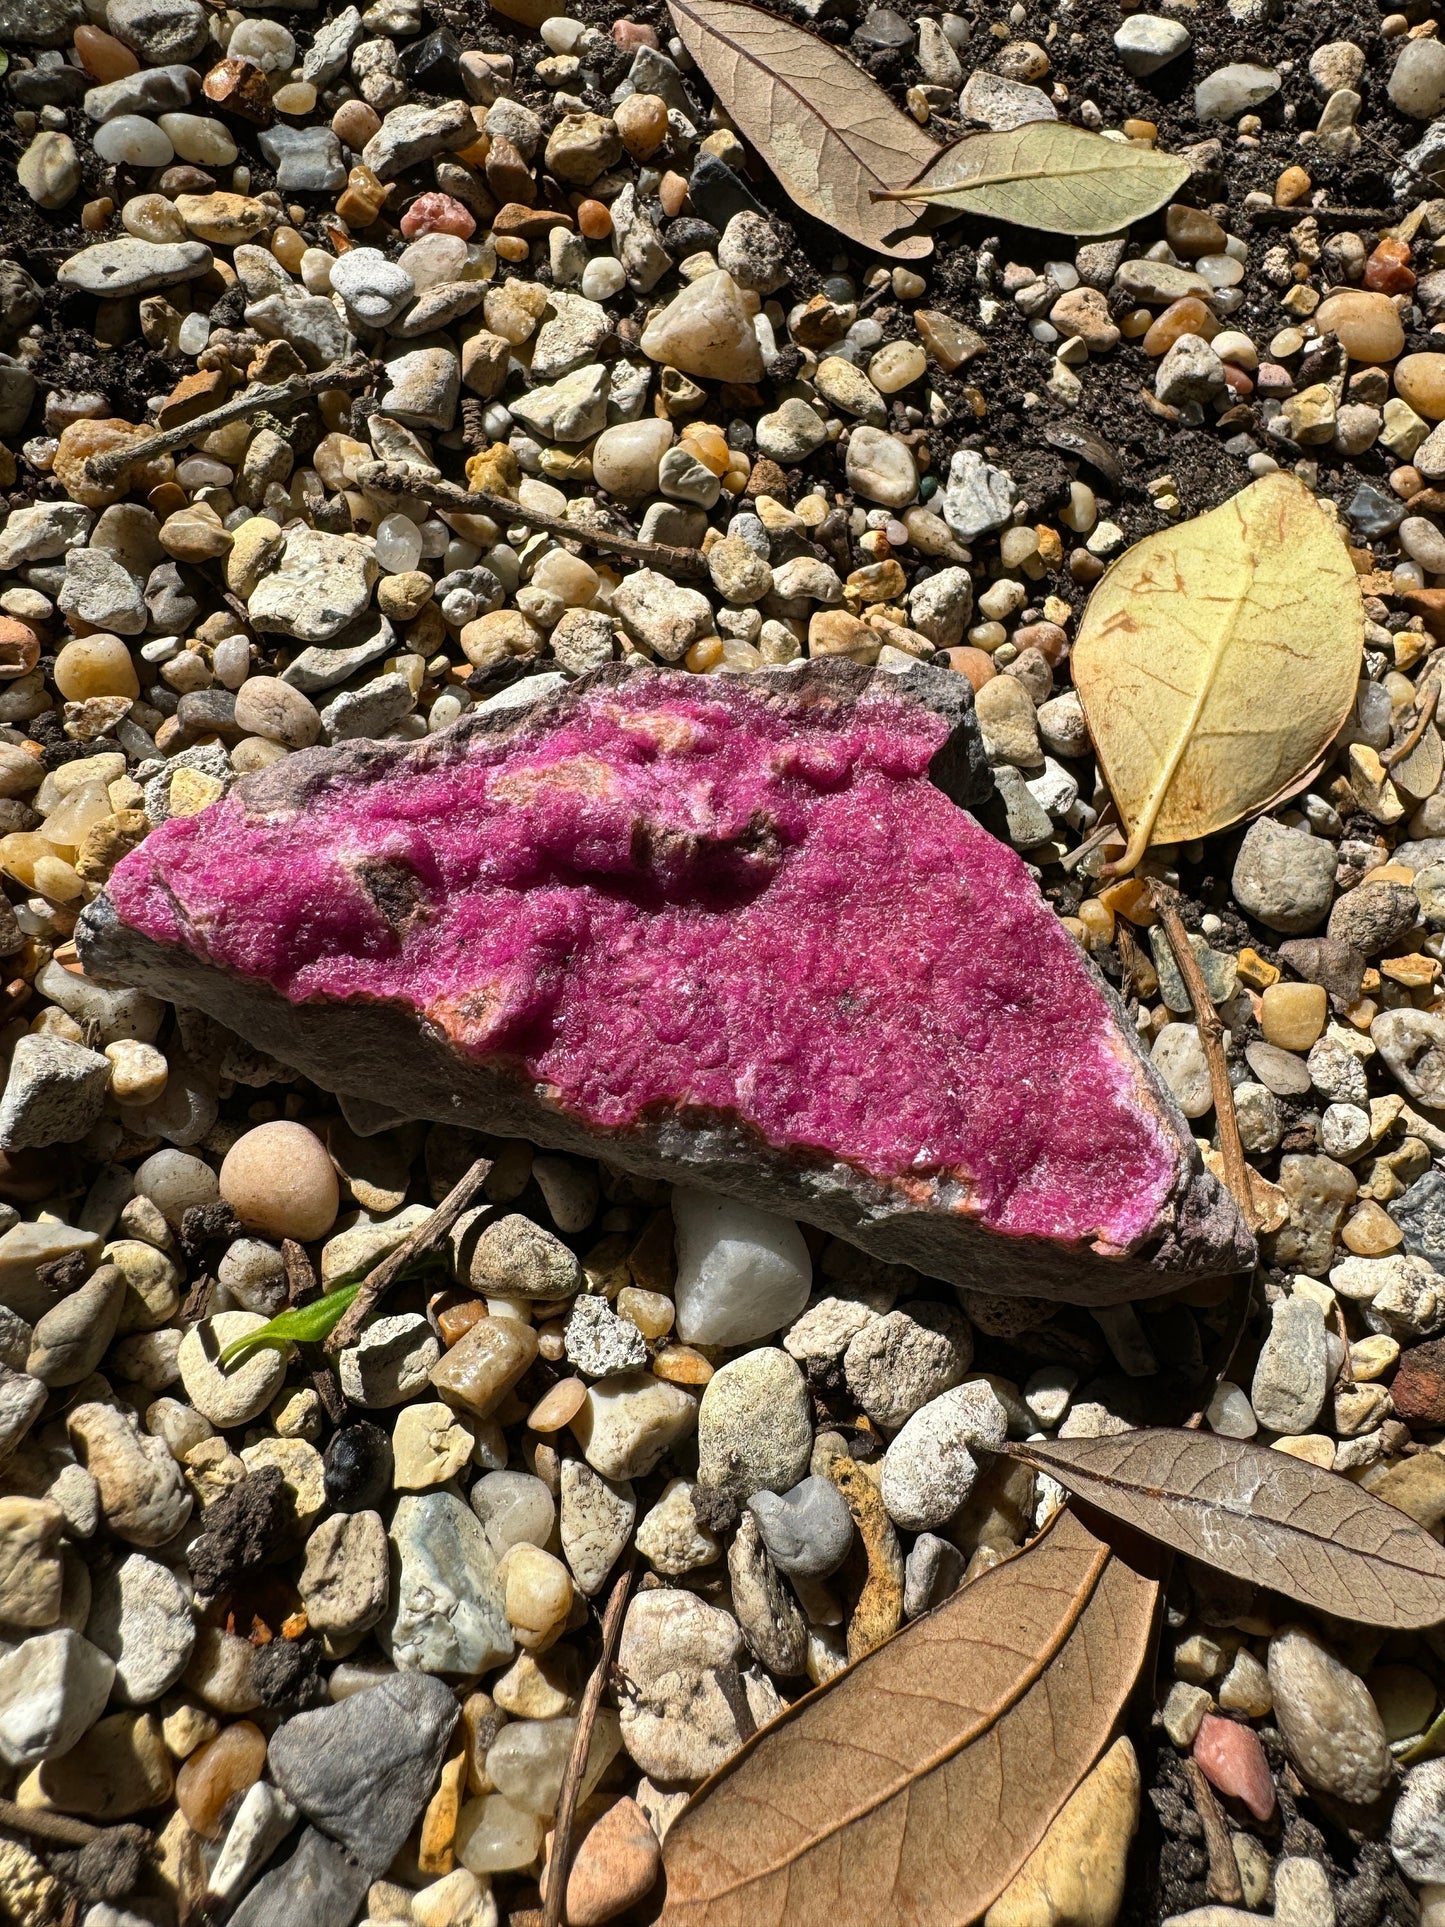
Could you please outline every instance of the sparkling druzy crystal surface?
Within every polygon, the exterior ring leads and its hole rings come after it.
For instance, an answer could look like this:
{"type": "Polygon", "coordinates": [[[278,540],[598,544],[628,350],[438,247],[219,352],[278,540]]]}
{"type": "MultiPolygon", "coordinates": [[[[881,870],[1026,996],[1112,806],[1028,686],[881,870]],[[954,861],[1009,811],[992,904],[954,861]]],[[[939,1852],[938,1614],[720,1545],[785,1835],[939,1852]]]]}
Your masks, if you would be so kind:
{"type": "Polygon", "coordinates": [[[979,759],[957,756],[972,715],[927,701],[944,672],[890,676],[834,673],[712,681],[655,671],[613,672],[500,722],[480,718],[417,746],[369,745],[295,755],[195,816],[170,819],[118,867],[81,953],[123,973],[128,938],[137,977],[202,1006],[333,1087],[399,1110],[505,1125],[488,1100],[410,1104],[391,1029],[378,1037],[374,1082],[360,1089],[351,1061],[338,1079],[296,1050],[309,1012],[385,1010],[408,1019],[419,1039],[548,1115],[561,1135],[686,1160],[688,1132],[790,1167],[803,1188],[849,1188],[881,1219],[921,1212],[1099,1257],[1135,1253],[1163,1233],[1172,1266],[1232,1270],[1247,1243],[1097,978],[1016,857],[933,780],[948,756],[976,789],[979,759]],[[247,1008],[247,986],[292,1014],[283,1036],[247,1008]],[[1191,1195],[1214,1227],[1198,1250],[1180,1203],[1191,1195]]]}

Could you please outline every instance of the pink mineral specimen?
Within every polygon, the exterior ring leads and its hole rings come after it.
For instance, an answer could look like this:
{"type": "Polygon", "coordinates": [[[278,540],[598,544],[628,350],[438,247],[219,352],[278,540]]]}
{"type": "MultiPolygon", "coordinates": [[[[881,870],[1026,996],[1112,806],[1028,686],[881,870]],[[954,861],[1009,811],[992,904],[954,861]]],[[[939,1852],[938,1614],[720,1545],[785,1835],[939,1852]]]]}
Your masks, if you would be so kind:
{"type": "Polygon", "coordinates": [[[1249,1265],[1252,1243],[1106,990],[1014,855],[944,791],[972,801],[987,784],[965,678],[921,667],[902,679],[835,661],[742,680],[613,667],[533,706],[481,713],[415,745],[365,743],[292,755],[197,815],[169,820],[120,864],[78,933],[84,968],[200,1007],[318,1082],[382,1113],[441,1118],[596,1154],[640,1172],[702,1183],[822,1225],[886,1257],[971,1286],[1100,1303],[1170,1288],[1180,1271],[1222,1274],[1249,1265]]]}

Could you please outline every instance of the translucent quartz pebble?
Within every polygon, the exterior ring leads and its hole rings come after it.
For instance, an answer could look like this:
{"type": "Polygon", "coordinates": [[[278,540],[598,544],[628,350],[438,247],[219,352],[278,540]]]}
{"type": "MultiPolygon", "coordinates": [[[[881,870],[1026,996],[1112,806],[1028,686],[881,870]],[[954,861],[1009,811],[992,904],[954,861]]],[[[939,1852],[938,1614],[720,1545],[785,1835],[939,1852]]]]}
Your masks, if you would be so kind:
{"type": "Polygon", "coordinates": [[[404,573],[416,569],[421,559],[422,541],[420,530],[407,516],[398,513],[385,517],[377,527],[375,534],[376,555],[381,568],[389,574],[404,573]]]}

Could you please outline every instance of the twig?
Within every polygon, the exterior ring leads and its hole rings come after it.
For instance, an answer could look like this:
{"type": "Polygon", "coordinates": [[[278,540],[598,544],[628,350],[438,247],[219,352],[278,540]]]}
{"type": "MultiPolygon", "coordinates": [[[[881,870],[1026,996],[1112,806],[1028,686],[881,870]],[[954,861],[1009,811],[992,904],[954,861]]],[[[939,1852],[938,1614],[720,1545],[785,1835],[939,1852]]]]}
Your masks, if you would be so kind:
{"type": "Polygon", "coordinates": [[[1118,834],[1122,841],[1123,833],[1118,822],[1111,818],[1096,826],[1074,849],[1066,853],[1058,866],[1066,872],[1071,872],[1089,855],[1104,844],[1111,835],[1118,834]]]}
{"type": "Polygon", "coordinates": [[[631,1588],[634,1571],[634,1554],[613,1584],[601,1621],[601,1651],[582,1695],[574,1737],[558,1797],[551,1854],[548,1863],[542,1927],[562,1927],[567,1881],[573,1850],[572,1836],[579,1793],[587,1764],[594,1725],[609,1674],[631,1588]]]}
{"type": "Polygon", "coordinates": [[[7,1799],[0,1799],[0,1826],[26,1833],[37,1839],[72,1847],[83,1847],[100,1838],[108,1830],[61,1813],[21,1806],[7,1799]]]}
{"type": "Polygon", "coordinates": [[[652,564],[665,573],[705,579],[709,570],[701,550],[615,534],[586,522],[575,522],[531,508],[507,496],[488,490],[470,491],[439,477],[422,474],[411,468],[378,462],[361,465],[356,474],[360,488],[421,496],[435,506],[454,511],[484,513],[502,521],[521,524],[591,548],[614,552],[635,561],[652,564]]]}
{"type": "Polygon", "coordinates": [[[439,1244],[473,1201],[492,1169],[492,1159],[478,1158],[428,1218],[365,1276],[354,1302],[326,1339],[326,1351],[335,1354],[354,1342],[362,1325],[407,1265],[439,1244]]]}
{"type": "Polygon", "coordinates": [[[1243,1899],[1243,1889],[1229,1831],[1212,1789],[1197,1762],[1191,1758],[1184,1761],[1185,1772],[1189,1782],[1194,1805],[1202,1825],[1208,1859],[1207,1891],[1211,1900],[1231,1906],[1243,1899]]]}
{"type": "Polygon", "coordinates": [[[1224,1052],[1224,1026],[1216,1010],[1180,915],[1174,894],[1154,880],[1148,880],[1149,897],[1161,921],[1193,1007],[1197,1027],[1205,1055],[1218,1126],[1227,1185],[1252,1235],[1259,1222],[1253,1199],[1249,1169],[1246,1162],[1224,1052]]]}
{"type": "Polygon", "coordinates": [[[203,1272],[190,1289],[177,1314],[178,1322],[183,1325],[199,1322],[205,1315],[216,1281],[208,1274],[203,1272]]]}
{"type": "Polygon", "coordinates": [[[303,1246],[293,1239],[283,1239],[281,1249],[287,1284],[287,1308],[296,1307],[317,1291],[316,1273],[303,1246]]]}
{"type": "Polygon", "coordinates": [[[262,410],[281,413],[325,391],[357,386],[373,378],[377,365],[368,359],[355,361],[281,383],[254,385],[213,409],[140,442],[132,442],[89,458],[83,466],[87,480],[99,487],[106,487],[129,469],[183,445],[219,427],[262,410]]]}
{"type": "Polygon", "coordinates": [[[334,1425],[340,1426],[346,1423],[349,1408],[336,1374],[329,1365],[320,1365],[312,1373],[313,1386],[328,1417],[334,1425]]]}
{"type": "Polygon", "coordinates": [[[1440,696],[1440,683],[1432,680],[1419,707],[1416,719],[1409,732],[1401,741],[1381,754],[1380,762],[1383,769],[1390,771],[1408,758],[1420,742],[1435,716],[1440,696]]]}

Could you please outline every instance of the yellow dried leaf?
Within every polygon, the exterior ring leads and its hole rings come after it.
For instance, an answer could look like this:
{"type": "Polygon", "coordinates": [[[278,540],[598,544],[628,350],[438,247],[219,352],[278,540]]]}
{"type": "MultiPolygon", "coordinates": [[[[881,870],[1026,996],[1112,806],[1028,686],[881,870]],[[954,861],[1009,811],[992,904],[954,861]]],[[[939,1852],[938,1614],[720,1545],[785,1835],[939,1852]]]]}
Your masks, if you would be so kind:
{"type": "Polygon", "coordinates": [[[1085,611],[1072,657],[1073,675],[1104,776],[1130,836],[1115,871],[1132,869],[1151,843],[1185,841],[1216,832],[1283,799],[1317,764],[1349,714],[1360,672],[1365,618],[1359,584],[1340,534],[1299,478],[1277,470],[1213,511],[1135,544],[1100,580],[1085,611]]]}
{"type": "Polygon", "coordinates": [[[959,213],[1082,238],[1112,233],[1156,211],[1175,194],[1191,173],[1187,162],[1158,150],[1117,141],[1063,122],[1049,120],[966,134],[936,155],[912,183],[878,196],[879,200],[929,204],[959,213]]]}

